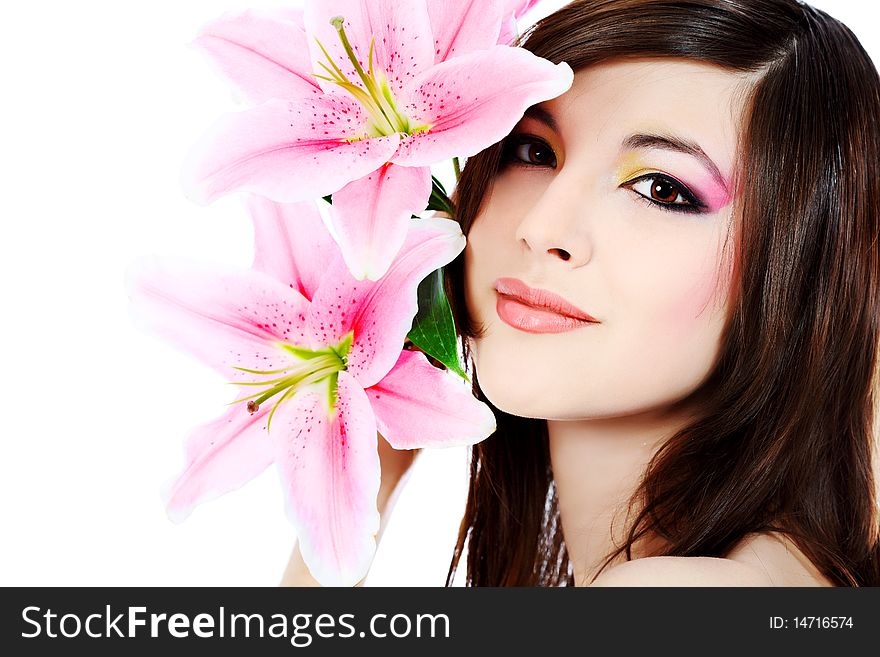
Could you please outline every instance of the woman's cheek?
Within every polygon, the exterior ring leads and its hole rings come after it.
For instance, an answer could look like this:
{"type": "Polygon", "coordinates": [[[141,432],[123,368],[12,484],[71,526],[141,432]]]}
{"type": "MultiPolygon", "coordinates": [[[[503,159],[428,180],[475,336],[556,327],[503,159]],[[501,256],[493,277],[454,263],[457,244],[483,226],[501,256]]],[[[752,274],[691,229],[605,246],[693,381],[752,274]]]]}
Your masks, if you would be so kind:
{"type": "Polygon", "coordinates": [[[726,300],[728,278],[721,260],[721,248],[710,242],[688,239],[678,248],[655,242],[653,252],[630,253],[624,286],[630,293],[614,295],[619,301],[618,307],[623,351],[631,350],[630,355],[650,370],[650,378],[676,387],[688,387],[701,377],[710,366],[716,354],[724,316],[722,311],[726,300]]]}
{"type": "Polygon", "coordinates": [[[707,325],[712,315],[717,314],[722,307],[725,295],[725,288],[720,269],[716,266],[697,271],[693,277],[683,282],[680,293],[668,303],[665,321],[671,326],[677,328],[680,333],[686,333],[707,325]]]}
{"type": "Polygon", "coordinates": [[[678,281],[677,294],[667,297],[665,307],[658,310],[656,327],[648,339],[649,348],[657,354],[657,368],[668,373],[667,390],[676,396],[685,395],[699,384],[711,369],[717,359],[725,317],[724,311],[726,301],[727,287],[723,269],[715,259],[691,271],[691,275],[678,281]]]}

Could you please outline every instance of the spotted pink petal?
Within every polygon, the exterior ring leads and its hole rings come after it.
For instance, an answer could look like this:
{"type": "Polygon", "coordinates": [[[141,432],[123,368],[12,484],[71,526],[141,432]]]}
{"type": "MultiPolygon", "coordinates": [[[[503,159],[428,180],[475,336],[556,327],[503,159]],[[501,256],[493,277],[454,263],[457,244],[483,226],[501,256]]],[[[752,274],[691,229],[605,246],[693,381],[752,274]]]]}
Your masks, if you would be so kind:
{"type": "Polygon", "coordinates": [[[257,104],[273,98],[294,98],[321,92],[313,75],[301,10],[296,11],[286,10],[283,14],[278,11],[251,9],[243,12],[229,13],[205,26],[193,43],[207,53],[225,76],[235,85],[250,102],[257,104]]]}
{"type": "Polygon", "coordinates": [[[453,2],[446,0],[426,0],[434,39],[434,61],[439,62],[477,50],[489,49],[497,43],[501,22],[504,3],[511,0],[457,0],[453,2]]]}
{"type": "Polygon", "coordinates": [[[452,373],[433,367],[422,352],[402,350],[396,364],[382,380],[366,390],[375,415],[379,432],[396,449],[409,449],[474,444],[490,436],[496,429],[495,418],[490,408],[473,396],[471,385],[452,373]]]}
{"type": "Polygon", "coordinates": [[[259,196],[249,196],[247,202],[254,225],[255,254],[253,267],[292,287],[310,301],[318,285],[327,263],[337,255],[338,248],[326,227],[314,202],[305,202],[290,204],[277,203],[259,196]]]}
{"type": "MultiPolygon", "coordinates": [[[[346,53],[336,30],[329,22],[334,16],[344,16],[343,26],[349,41],[363,69],[368,72],[371,39],[375,37],[374,54],[374,70],[383,70],[387,76],[392,91],[396,96],[406,83],[433,63],[431,24],[424,0],[306,0],[304,17],[306,30],[313,37],[309,43],[315,73],[323,73],[320,63],[327,60],[314,38],[317,38],[349,81],[362,87],[361,81],[346,53]]],[[[318,80],[321,87],[328,92],[338,87],[326,81],[318,80]]]]}
{"type": "Polygon", "coordinates": [[[193,147],[184,166],[183,179],[186,192],[194,201],[205,204],[225,194],[237,191],[252,192],[279,202],[296,202],[331,194],[353,180],[363,177],[389,160],[397,148],[400,138],[396,135],[348,142],[361,134],[365,119],[360,107],[354,100],[337,93],[285,101],[271,101],[250,110],[226,115],[193,147]]]}
{"type": "Polygon", "coordinates": [[[388,164],[334,193],[330,214],[332,222],[339,239],[339,245],[351,273],[359,280],[366,278],[377,280],[386,273],[405,239],[412,215],[423,211],[427,205],[431,192],[431,172],[429,167],[402,167],[388,164]]]}
{"type": "Polygon", "coordinates": [[[353,279],[341,255],[331,264],[314,297],[307,320],[307,327],[314,344],[336,344],[354,330],[353,344],[348,355],[348,370],[365,389],[374,385],[384,377],[396,362],[417,310],[417,286],[428,274],[453,260],[464,248],[465,240],[456,221],[433,217],[424,219],[411,220],[410,228],[404,243],[387,273],[377,282],[353,279]]]}
{"type": "Polygon", "coordinates": [[[381,481],[375,420],[367,397],[360,385],[347,371],[338,374],[336,416],[330,417],[325,383],[314,392],[300,392],[296,397],[281,404],[273,419],[270,435],[276,454],[276,461],[285,495],[286,511],[296,530],[303,559],[316,580],[324,586],[353,586],[365,576],[375,552],[375,535],[379,528],[379,514],[375,503],[381,481]]]}
{"type": "Polygon", "coordinates": [[[134,262],[128,270],[126,285],[131,302],[130,310],[136,324],[200,359],[231,382],[248,378],[237,367],[261,370],[268,370],[289,365],[284,352],[275,346],[276,342],[284,341],[309,348],[308,335],[302,330],[307,319],[308,301],[298,292],[261,272],[195,264],[152,256],[134,262]]]}
{"type": "Polygon", "coordinates": [[[405,108],[407,115],[417,123],[431,125],[429,131],[406,137],[391,162],[411,166],[424,166],[456,156],[469,157],[504,138],[530,105],[559,96],[569,88],[573,81],[573,71],[567,63],[554,64],[523,49],[496,45],[490,50],[471,53],[438,64],[418,78],[407,92],[412,101],[405,108]]]}
{"type": "Polygon", "coordinates": [[[164,487],[162,494],[169,517],[176,522],[184,520],[196,505],[212,500],[247,483],[266,469],[274,461],[275,451],[266,431],[266,418],[271,405],[267,404],[254,414],[249,413],[243,404],[235,404],[218,419],[197,428],[188,437],[185,447],[185,465],[181,473],[164,487]]]}

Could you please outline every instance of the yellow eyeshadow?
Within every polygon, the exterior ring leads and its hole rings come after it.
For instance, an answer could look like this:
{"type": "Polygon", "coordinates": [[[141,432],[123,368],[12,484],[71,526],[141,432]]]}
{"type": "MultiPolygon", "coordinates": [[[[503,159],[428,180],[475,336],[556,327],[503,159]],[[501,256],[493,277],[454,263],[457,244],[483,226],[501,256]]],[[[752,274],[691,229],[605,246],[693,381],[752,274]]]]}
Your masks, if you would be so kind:
{"type": "Polygon", "coordinates": [[[640,173],[645,172],[650,170],[637,155],[632,153],[624,156],[617,168],[616,173],[618,185],[631,179],[640,173]]]}

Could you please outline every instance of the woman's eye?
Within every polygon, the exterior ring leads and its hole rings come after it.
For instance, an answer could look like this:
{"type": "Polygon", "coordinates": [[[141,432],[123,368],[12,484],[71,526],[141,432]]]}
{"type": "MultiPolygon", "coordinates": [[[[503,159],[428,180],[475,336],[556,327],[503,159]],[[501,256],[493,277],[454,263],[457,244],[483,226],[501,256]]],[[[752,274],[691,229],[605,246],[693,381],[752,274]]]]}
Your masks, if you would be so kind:
{"type": "Polygon", "coordinates": [[[525,135],[516,134],[508,137],[504,145],[503,161],[525,166],[556,167],[556,157],[551,147],[542,140],[525,135]]]}
{"type": "Polygon", "coordinates": [[[705,205],[694,196],[685,186],[670,178],[661,174],[654,173],[641,177],[625,185],[653,204],[667,210],[690,212],[698,212],[705,211],[705,205]]]}

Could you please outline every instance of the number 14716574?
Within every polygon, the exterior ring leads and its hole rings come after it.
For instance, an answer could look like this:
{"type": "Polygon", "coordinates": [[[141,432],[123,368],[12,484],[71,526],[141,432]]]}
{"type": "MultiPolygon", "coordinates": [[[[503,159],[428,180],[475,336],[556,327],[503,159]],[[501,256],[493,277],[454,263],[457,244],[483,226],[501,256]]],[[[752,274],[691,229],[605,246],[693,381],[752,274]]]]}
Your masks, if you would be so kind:
{"type": "Polygon", "coordinates": [[[827,616],[795,616],[790,618],[786,618],[779,616],[771,616],[769,622],[771,629],[852,629],[854,626],[852,617],[840,616],[841,617],[827,616]]]}

